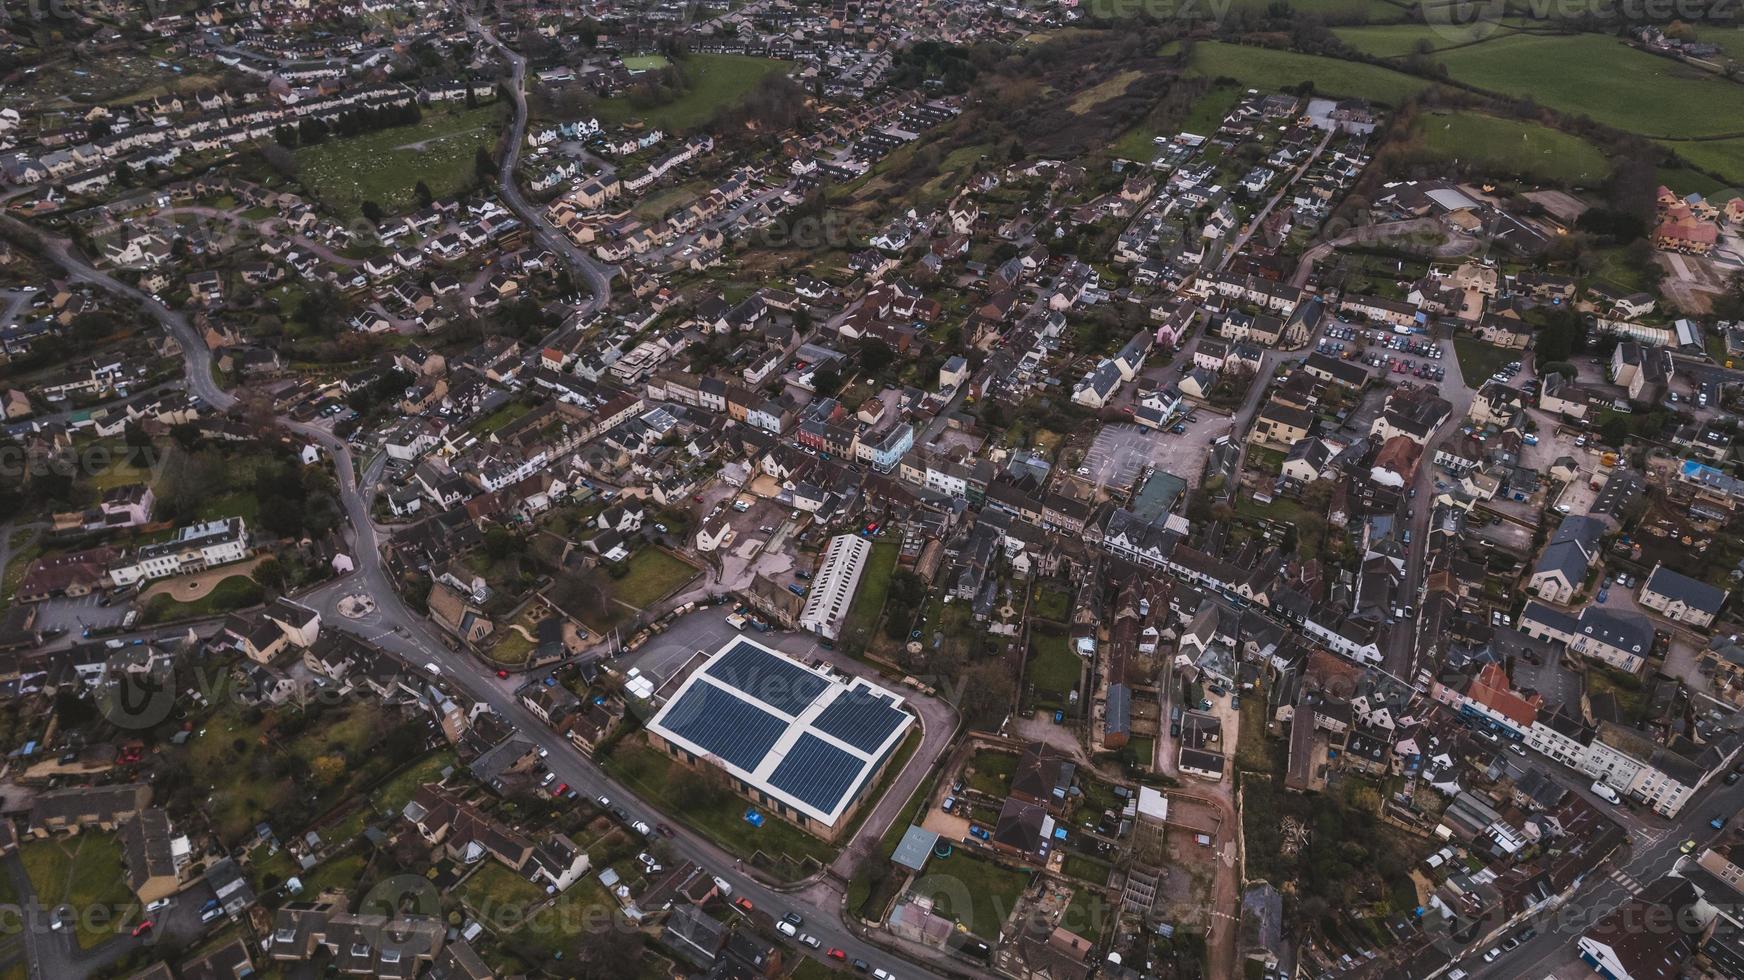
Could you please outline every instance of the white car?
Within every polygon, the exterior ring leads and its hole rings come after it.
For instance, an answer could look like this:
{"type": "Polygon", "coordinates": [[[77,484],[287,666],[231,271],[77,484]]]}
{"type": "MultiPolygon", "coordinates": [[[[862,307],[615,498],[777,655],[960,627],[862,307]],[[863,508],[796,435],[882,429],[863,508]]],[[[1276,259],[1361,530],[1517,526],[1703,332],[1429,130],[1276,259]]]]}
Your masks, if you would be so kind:
{"type": "Polygon", "coordinates": [[[653,831],[650,825],[643,821],[638,820],[631,823],[631,829],[637,833],[645,837],[651,836],[653,831]]]}
{"type": "Polygon", "coordinates": [[[816,937],[809,934],[802,934],[798,937],[798,941],[810,948],[819,948],[821,944],[820,940],[816,937]]]}
{"type": "Polygon", "coordinates": [[[797,929],[790,923],[782,921],[776,923],[777,930],[786,936],[793,937],[797,935],[797,929]]]}

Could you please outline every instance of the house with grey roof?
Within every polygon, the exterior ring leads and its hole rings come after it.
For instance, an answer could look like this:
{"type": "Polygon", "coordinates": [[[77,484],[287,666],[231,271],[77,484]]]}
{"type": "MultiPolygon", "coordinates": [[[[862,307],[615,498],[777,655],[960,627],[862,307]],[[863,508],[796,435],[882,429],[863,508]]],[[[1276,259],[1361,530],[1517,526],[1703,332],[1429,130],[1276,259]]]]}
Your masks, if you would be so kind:
{"type": "Polygon", "coordinates": [[[1698,627],[1711,626],[1730,593],[1660,565],[1656,565],[1643,584],[1639,596],[1640,604],[1678,622],[1698,627]]]}
{"type": "Polygon", "coordinates": [[[1540,556],[1528,581],[1528,587],[1544,601],[1566,605],[1585,581],[1598,554],[1598,544],[1605,530],[1604,524],[1595,518],[1578,515],[1565,516],[1540,556]]]}

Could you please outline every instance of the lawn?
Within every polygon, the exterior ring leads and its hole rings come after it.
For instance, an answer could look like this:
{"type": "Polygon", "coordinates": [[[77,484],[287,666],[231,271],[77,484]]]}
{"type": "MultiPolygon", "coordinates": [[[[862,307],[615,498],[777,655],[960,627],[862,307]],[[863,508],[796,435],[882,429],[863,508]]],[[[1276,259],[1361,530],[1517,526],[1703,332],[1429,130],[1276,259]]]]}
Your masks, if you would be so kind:
{"type": "Polygon", "coordinates": [[[641,109],[634,105],[632,96],[619,96],[597,102],[593,109],[603,126],[620,126],[631,119],[640,119],[649,126],[672,131],[689,130],[708,122],[719,110],[737,103],[753,90],[765,75],[790,70],[792,63],[738,55],[693,54],[684,60],[682,67],[690,81],[689,89],[673,101],[657,107],[641,109]]]}
{"type": "Polygon", "coordinates": [[[90,832],[68,838],[25,842],[19,852],[39,903],[50,909],[67,903],[76,913],[75,933],[80,947],[88,949],[114,936],[137,902],[122,880],[122,848],[117,834],[90,832]]]}
{"type": "Polygon", "coordinates": [[[617,780],[663,812],[676,816],[732,853],[790,879],[801,877],[809,870],[805,858],[825,864],[835,856],[832,846],[769,813],[761,827],[754,827],[742,818],[751,804],[738,795],[729,795],[721,803],[707,807],[685,806],[671,798],[680,765],[648,744],[623,744],[608,756],[603,766],[617,780]],[[767,857],[757,862],[753,855],[760,851],[767,857]]]}
{"type": "Polygon", "coordinates": [[[1083,661],[1069,649],[1069,636],[1063,633],[1045,632],[1039,629],[1033,631],[1030,657],[1028,663],[1028,679],[1038,698],[1055,700],[1063,703],[1079,682],[1083,661]]]}
{"type": "Polygon", "coordinates": [[[1032,878],[1029,873],[1008,869],[959,849],[949,858],[930,861],[926,875],[912,886],[920,894],[934,899],[936,913],[955,919],[973,934],[986,939],[995,939],[1032,878]]]}
{"type": "Polygon", "coordinates": [[[1098,886],[1103,886],[1107,884],[1111,866],[1106,862],[1087,855],[1073,853],[1067,855],[1063,860],[1062,871],[1067,875],[1098,886]]]}
{"type": "Polygon", "coordinates": [[[627,560],[628,572],[624,577],[610,581],[610,593],[619,601],[640,609],[645,609],[682,587],[700,574],[693,566],[656,547],[646,546],[627,560]]]}
{"type": "Polygon", "coordinates": [[[154,594],[147,600],[141,619],[147,624],[212,616],[258,604],[264,599],[262,589],[255,581],[246,575],[237,574],[226,577],[201,598],[185,602],[175,599],[171,594],[162,592],[154,594]]]}
{"type": "Polygon", "coordinates": [[[378,811],[399,814],[421,785],[439,780],[444,769],[455,765],[456,761],[453,751],[444,749],[433,753],[408,766],[379,786],[373,793],[373,802],[378,811]]]}
{"type": "Polygon", "coordinates": [[[298,877],[302,887],[299,898],[312,899],[327,890],[352,889],[356,885],[366,866],[366,859],[361,851],[353,847],[323,861],[310,871],[298,877]]]}
{"type": "Polygon", "coordinates": [[[525,878],[495,860],[488,860],[460,886],[460,898],[477,917],[486,922],[503,921],[521,921],[532,907],[544,898],[544,891],[525,878]]]}
{"type": "Polygon", "coordinates": [[[1455,336],[1454,344],[1463,380],[1470,387],[1477,388],[1493,374],[1509,363],[1519,359],[1520,351],[1493,346],[1474,337],[1455,336]]]}
{"type": "Polygon", "coordinates": [[[632,72],[636,72],[667,67],[671,63],[669,59],[662,55],[640,55],[622,59],[623,67],[632,72]]]}
{"type": "Polygon", "coordinates": [[[843,637],[870,637],[877,626],[886,601],[891,578],[900,554],[900,544],[892,540],[880,540],[874,544],[854,594],[850,599],[848,616],[841,631],[843,637]]]}
{"type": "Polygon", "coordinates": [[[1218,42],[1200,42],[1194,46],[1190,66],[1197,73],[1211,77],[1233,77],[1243,85],[1265,90],[1276,90],[1295,87],[1306,81],[1313,83],[1316,92],[1327,95],[1359,97],[1394,106],[1427,87],[1429,83],[1421,79],[1375,66],[1292,52],[1218,42]]]}
{"type": "MultiPolygon", "coordinates": [[[[1711,173],[1729,184],[1744,185],[1744,139],[1723,139],[1719,140],[1660,140],[1659,145],[1673,152],[1689,165],[1711,173]]],[[[1702,190],[1705,194],[1716,188],[1708,184],[1707,188],[1686,185],[1687,190],[1702,190]]]]}
{"type": "Polygon", "coordinates": [[[1594,34],[1552,36],[1522,35],[1497,39],[1440,53],[1436,59],[1446,66],[1452,78],[1480,88],[1510,96],[1533,99],[1539,104],[1574,115],[1584,115],[1617,128],[1650,136],[1694,136],[1736,132],[1744,115],[1744,87],[1697,69],[1626,47],[1618,39],[1594,34]]]}
{"type": "Polygon", "coordinates": [[[1244,700],[1240,713],[1240,727],[1236,751],[1236,764],[1241,770],[1255,772],[1270,772],[1272,768],[1272,753],[1266,732],[1266,702],[1264,697],[1256,694],[1244,700]]]}
{"type": "Polygon", "coordinates": [[[474,181],[476,150],[493,150],[502,129],[501,108],[492,106],[452,112],[427,111],[421,122],[346,139],[332,139],[294,151],[300,180],[317,198],[347,217],[357,217],[362,201],[373,200],[391,214],[417,207],[416,184],[422,180],[436,197],[452,197],[465,189],[474,181]]]}
{"type": "Polygon", "coordinates": [[[710,186],[708,182],[698,180],[651,192],[640,199],[631,208],[633,214],[644,222],[651,223],[662,220],[671,210],[693,203],[701,194],[708,192],[710,186]]]}
{"type": "Polygon", "coordinates": [[[1011,777],[1015,770],[1019,757],[1011,753],[981,750],[975,753],[969,763],[970,772],[965,780],[969,788],[994,797],[1003,797],[1008,793],[1011,777]]]}
{"type": "Polygon", "coordinates": [[[1208,137],[1220,128],[1223,120],[1244,94],[1242,89],[1236,86],[1215,86],[1195,102],[1187,116],[1176,124],[1164,126],[1164,120],[1148,119],[1124,133],[1111,149],[1115,156],[1148,162],[1156,156],[1155,136],[1171,137],[1182,131],[1208,137]]]}
{"type": "Polygon", "coordinates": [[[518,399],[507,402],[480,421],[475,427],[474,431],[481,435],[486,435],[497,431],[529,413],[533,406],[518,399]]]}
{"type": "Polygon", "coordinates": [[[1518,177],[1532,182],[1559,185],[1593,186],[1603,181],[1611,169],[1600,149],[1584,140],[1537,123],[1496,117],[1473,112],[1457,111],[1453,112],[1426,112],[1418,116],[1412,128],[1413,143],[1436,159],[1457,160],[1496,176],[1518,177]]]}

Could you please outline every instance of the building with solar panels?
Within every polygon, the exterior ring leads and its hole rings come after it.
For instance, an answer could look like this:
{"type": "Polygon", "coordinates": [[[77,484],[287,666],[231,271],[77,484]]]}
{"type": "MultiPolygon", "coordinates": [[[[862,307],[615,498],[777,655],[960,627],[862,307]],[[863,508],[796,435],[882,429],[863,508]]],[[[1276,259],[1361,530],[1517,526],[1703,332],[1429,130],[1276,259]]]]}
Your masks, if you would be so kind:
{"type": "Polygon", "coordinates": [[[844,829],[915,720],[899,696],[862,678],[845,680],[806,665],[752,640],[735,637],[687,677],[647,726],[653,745],[688,765],[712,764],[731,776],[738,791],[760,807],[823,838],[832,839],[844,829]]]}

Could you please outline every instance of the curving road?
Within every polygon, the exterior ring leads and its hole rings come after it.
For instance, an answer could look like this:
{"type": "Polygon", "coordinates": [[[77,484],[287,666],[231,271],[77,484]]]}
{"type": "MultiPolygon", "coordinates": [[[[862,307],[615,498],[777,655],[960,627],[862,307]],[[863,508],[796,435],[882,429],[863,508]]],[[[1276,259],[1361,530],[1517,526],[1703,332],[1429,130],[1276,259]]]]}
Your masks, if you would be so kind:
{"type": "MultiPolygon", "coordinates": [[[[432,665],[444,681],[475,700],[487,704],[548,753],[544,763],[564,781],[590,797],[606,795],[636,818],[654,822],[663,818],[655,808],[617,784],[563,736],[540,721],[493,674],[468,654],[451,651],[429,621],[406,606],[381,558],[377,530],[370,516],[370,495],[381,468],[379,457],[366,468],[371,478],[360,483],[349,444],[326,429],[281,418],[281,425],[323,448],[332,458],[353,545],[355,572],[302,597],[322,610],[328,624],[359,634],[417,664],[432,665]],[[378,610],[371,621],[351,621],[336,613],[339,598],[359,591],[374,597],[378,610]]],[[[897,963],[897,957],[860,937],[842,918],[844,885],[828,874],[795,891],[778,890],[738,868],[735,857],[681,825],[670,842],[676,856],[698,863],[733,883],[736,897],[749,897],[759,910],[778,916],[791,911],[807,919],[803,930],[817,937],[826,949],[834,947],[874,965],[897,963]]],[[[236,406],[238,399],[219,385],[212,375],[211,353],[186,317],[137,289],[91,266],[68,241],[38,232],[9,217],[0,217],[4,226],[26,230],[41,241],[40,252],[76,282],[87,283],[139,308],[163,325],[183,348],[183,362],[189,390],[220,411],[236,406]]],[[[903,976],[988,976],[964,961],[910,949],[910,955],[929,957],[925,967],[911,958],[900,962],[903,976]]],[[[57,978],[86,975],[86,968],[64,961],[38,966],[57,978]]],[[[891,807],[881,801],[862,833],[872,836],[877,822],[891,820],[891,807]]],[[[931,731],[927,743],[948,739],[955,733],[931,731]]]]}
{"type": "Polygon", "coordinates": [[[572,270],[581,276],[587,284],[592,298],[583,311],[590,314],[604,309],[611,300],[611,279],[620,271],[615,267],[603,265],[550,224],[541,208],[527,201],[514,175],[524,143],[528,117],[525,89],[526,59],[503,43],[471,13],[462,10],[467,28],[499,52],[512,68],[514,115],[507,146],[499,166],[498,189],[503,201],[530,227],[544,245],[566,258],[572,270]]]}

